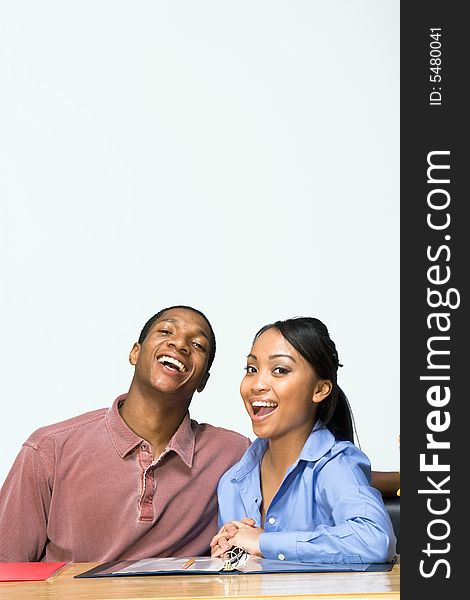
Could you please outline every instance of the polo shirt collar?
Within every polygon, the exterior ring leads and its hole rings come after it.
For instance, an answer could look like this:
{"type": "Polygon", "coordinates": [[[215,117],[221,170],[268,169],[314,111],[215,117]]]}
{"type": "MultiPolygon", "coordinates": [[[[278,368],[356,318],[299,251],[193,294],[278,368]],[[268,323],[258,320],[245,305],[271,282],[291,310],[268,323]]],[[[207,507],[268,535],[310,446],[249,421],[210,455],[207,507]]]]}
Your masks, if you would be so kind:
{"type": "MultiPolygon", "coordinates": [[[[106,425],[113,444],[119,455],[123,458],[132,451],[145,440],[137,435],[126,425],[119,412],[119,407],[126,398],[127,394],[119,395],[106,413],[106,425]]],[[[168,444],[166,450],[168,451],[172,450],[179,455],[183,462],[190,468],[193,462],[195,446],[195,436],[189,414],[187,412],[184,418],[180,425],[168,444]]]]}
{"type": "Polygon", "coordinates": [[[168,450],[172,450],[179,455],[183,462],[190,468],[192,467],[195,449],[195,435],[189,413],[187,412],[183,420],[175,433],[171,439],[167,447],[168,450]]]}
{"type": "Polygon", "coordinates": [[[133,432],[126,424],[119,413],[119,408],[120,406],[127,396],[127,394],[119,395],[108,410],[106,414],[106,425],[114,446],[119,455],[123,458],[137,446],[141,444],[144,440],[133,432]]]}

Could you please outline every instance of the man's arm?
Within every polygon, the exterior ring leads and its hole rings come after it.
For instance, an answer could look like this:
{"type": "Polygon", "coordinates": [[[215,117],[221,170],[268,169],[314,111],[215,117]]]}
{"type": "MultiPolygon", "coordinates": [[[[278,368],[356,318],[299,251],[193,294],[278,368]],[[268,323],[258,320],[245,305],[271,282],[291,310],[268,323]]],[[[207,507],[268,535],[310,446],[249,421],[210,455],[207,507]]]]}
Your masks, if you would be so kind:
{"type": "Polygon", "coordinates": [[[378,471],[372,471],[372,480],[371,485],[380,491],[383,497],[392,497],[397,496],[397,493],[400,488],[400,471],[388,471],[384,472],[378,471]]]}
{"type": "Polygon", "coordinates": [[[32,446],[24,445],[17,457],[0,491],[0,561],[16,562],[29,561],[39,561],[43,556],[47,538],[47,522],[51,498],[51,487],[47,474],[47,469],[37,450],[32,446]]]}

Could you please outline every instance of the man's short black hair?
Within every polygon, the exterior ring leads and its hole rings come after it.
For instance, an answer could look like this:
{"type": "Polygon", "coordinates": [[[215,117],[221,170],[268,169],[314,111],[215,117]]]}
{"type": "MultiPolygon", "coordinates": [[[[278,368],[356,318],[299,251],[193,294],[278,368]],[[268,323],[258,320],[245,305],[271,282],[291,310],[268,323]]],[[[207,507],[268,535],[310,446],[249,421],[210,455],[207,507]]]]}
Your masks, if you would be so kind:
{"type": "Polygon", "coordinates": [[[216,347],[216,341],[214,332],[211,324],[207,317],[201,311],[190,306],[182,305],[176,305],[174,306],[166,307],[154,315],[147,321],[142,330],[139,337],[138,342],[140,345],[145,340],[153,324],[157,320],[166,312],[173,309],[183,309],[193,311],[202,317],[206,322],[208,326],[210,334],[210,347],[207,368],[208,373],[215,357],[216,347]]]}

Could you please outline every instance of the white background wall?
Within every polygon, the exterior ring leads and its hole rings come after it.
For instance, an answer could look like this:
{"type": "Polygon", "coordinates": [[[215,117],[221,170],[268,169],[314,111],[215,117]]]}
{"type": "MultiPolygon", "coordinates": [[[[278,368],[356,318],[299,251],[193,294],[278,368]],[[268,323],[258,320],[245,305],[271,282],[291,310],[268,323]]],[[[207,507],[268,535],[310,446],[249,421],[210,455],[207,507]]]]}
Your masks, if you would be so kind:
{"type": "Polygon", "coordinates": [[[126,357],[144,322],[161,307],[177,303],[190,304],[207,313],[218,337],[218,352],[207,389],[192,401],[193,418],[252,434],[237,391],[252,338],[260,326],[275,319],[299,315],[317,316],[328,325],[344,365],[339,380],[353,407],[361,445],[376,469],[399,469],[399,79],[399,0],[165,1],[28,1],[0,2],[0,47],[1,357],[0,484],[25,438],[37,427],[110,404],[117,395],[127,390],[133,373],[126,357]]]}

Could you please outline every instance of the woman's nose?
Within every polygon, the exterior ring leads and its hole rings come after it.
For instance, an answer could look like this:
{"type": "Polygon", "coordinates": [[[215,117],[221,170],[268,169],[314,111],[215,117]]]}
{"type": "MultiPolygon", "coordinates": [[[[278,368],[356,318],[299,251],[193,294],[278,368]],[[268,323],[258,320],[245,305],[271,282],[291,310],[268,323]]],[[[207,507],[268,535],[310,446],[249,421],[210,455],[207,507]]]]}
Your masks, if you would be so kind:
{"type": "Polygon", "coordinates": [[[266,378],[260,374],[259,374],[253,382],[252,384],[252,388],[254,392],[258,393],[263,392],[268,390],[270,386],[266,378]]]}

